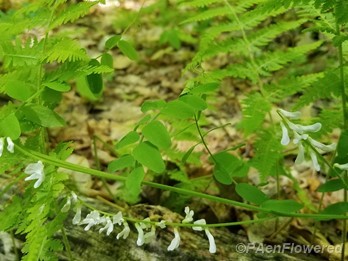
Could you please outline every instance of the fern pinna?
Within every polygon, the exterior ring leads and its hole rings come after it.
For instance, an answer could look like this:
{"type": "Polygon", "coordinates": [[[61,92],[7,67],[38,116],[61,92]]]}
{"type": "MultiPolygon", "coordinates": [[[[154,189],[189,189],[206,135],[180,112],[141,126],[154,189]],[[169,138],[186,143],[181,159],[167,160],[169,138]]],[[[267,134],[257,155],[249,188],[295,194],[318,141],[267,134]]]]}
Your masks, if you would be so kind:
{"type": "MultiPolygon", "coordinates": [[[[227,77],[247,79],[257,89],[245,95],[247,97],[241,102],[243,116],[239,125],[246,135],[255,134],[262,139],[267,138],[268,144],[275,144],[278,139],[277,135],[266,135],[270,132],[277,133],[276,129],[267,127],[274,121],[272,114],[273,104],[279,104],[289,97],[295,95],[303,94],[300,98],[295,100],[294,108],[299,108],[321,99],[333,98],[338,96],[340,83],[338,75],[339,69],[334,69],[337,64],[326,70],[325,66],[320,70],[308,66],[305,59],[310,55],[327,50],[331,45],[331,40],[337,39],[336,21],[333,13],[327,11],[336,8],[337,12],[341,12],[339,8],[344,1],[328,4],[329,1],[314,1],[304,0],[292,1],[258,0],[239,1],[217,0],[194,0],[190,1],[181,1],[182,5],[190,9],[197,10],[197,13],[183,22],[200,26],[202,33],[198,50],[186,69],[196,73],[196,78],[192,80],[190,87],[208,82],[220,82],[227,77]],[[223,68],[205,69],[210,62],[218,58],[221,53],[230,57],[223,68]],[[292,39],[290,43],[284,46],[278,43],[281,36],[285,34],[296,35],[309,35],[306,40],[292,39]],[[320,40],[311,39],[311,34],[319,31],[320,40]]],[[[255,142],[255,159],[249,163],[260,171],[262,180],[275,173],[271,169],[278,164],[280,159],[268,160],[274,158],[274,150],[264,150],[264,142],[255,142]]],[[[318,116],[324,124],[330,114],[337,120],[340,116],[340,108],[335,106],[323,110],[318,116]]],[[[339,125],[339,121],[332,120],[321,130],[322,134],[327,133],[339,125]]],[[[342,35],[337,41],[344,40],[342,35]]]]}

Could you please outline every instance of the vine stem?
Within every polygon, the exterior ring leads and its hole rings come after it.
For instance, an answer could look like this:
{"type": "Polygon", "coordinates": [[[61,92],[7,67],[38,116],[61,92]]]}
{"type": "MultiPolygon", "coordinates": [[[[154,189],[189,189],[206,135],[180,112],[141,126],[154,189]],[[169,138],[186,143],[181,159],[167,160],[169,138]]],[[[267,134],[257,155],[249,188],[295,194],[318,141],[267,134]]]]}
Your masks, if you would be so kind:
{"type": "MultiPolygon", "coordinates": [[[[267,213],[273,215],[287,217],[308,218],[329,220],[332,219],[348,219],[348,216],[344,215],[340,215],[316,214],[307,214],[291,212],[283,212],[265,208],[220,197],[214,196],[207,194],[177,187],[174,187],[153,182],[147,181],[143,181],[141,185],[144,185],[163,190],[177,193],[193,197],[204,198],[208,200],[246,209],[256,211],[267,213]]],[[[77,171],[85,174],[107,179],[124,182],[126,181],[126,177],[101,171],[80,166],[76,164],[69,163],[55,158],[51,156],[40,153],[35,151],[29,150],[15,143],[15,149],[19,152],[30,158],[43,161],[54,166],[64,168],[70,170],[77,171]]]]}

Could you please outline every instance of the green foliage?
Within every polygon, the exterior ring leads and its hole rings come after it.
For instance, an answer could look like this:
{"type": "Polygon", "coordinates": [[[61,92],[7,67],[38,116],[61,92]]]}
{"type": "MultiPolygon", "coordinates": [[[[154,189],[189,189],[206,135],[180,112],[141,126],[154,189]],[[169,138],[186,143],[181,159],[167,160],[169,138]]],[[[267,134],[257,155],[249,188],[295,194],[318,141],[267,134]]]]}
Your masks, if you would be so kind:
{"type": "Polygon", "coordinates": [[[246,183],[240,183],[236,185],[236,191],[243,199],[255,204],[260,205],[265,201],[270,199],[265,195],[265,194],[254,186],[251,185],[246,183]]]}
{"type": "Polygon", "coordinates": [[[303,206],[297,202],[293,200],[265,200],[261,205],[263,208],[284,213],[284,214],[289,213],[296,212],[300,210],[303,206]]]}

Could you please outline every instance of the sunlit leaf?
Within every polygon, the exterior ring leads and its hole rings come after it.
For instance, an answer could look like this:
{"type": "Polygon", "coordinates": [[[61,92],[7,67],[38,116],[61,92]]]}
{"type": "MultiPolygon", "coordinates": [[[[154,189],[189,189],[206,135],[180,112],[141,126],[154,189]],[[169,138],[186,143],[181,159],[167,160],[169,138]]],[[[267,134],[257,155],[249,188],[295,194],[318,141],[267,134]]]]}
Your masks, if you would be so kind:
{"type": "Polygon", "coordinates": [[[166,149],[170,147],[171,145],[171,141],[170,136],[167,130],[163,124],[159,121],[155,120],[147,124],[142,130],[142,132],[145,138],[160,149],[166,149]]]}
{"type": "Polygon", "coordinates": [[[246,183],[240,183],[236,185],[236,191],[238,194],[240,196],[245,200],[258,205],[262,204],[264,201],[269,200],[269,199],[266,194],[265,194],[257,188],[256,187],[246,183]]]}
{"type": "Polygon", "coordinates": [[[133,155],[136,160],[153,171],[157,173],[162,173],[165,169],[165,165],[162,158],[160,153],[156,147],[150,143],[148,142],[141,142],[133,151],[133,155]]]}

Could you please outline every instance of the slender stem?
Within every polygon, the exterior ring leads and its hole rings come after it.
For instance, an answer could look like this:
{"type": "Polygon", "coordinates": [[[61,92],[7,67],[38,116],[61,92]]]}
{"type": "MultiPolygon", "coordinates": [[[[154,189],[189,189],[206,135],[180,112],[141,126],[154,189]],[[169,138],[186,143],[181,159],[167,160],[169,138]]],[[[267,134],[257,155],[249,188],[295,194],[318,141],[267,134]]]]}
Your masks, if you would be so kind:
{"type": "MultiPolygon", "coordinates": [[[[346,220],[343,220],[342,237],[342,245],[341,260],[345,260],[345,247],[347,239],[347,224],[346,220]]],[[[347,191],[345,188],[344,191],[344,201],[346,205],[348,201],[348,199],[347,191]]],[[[346,170],[344,173],[344,180],[347,181],[348,177],[348,173],[346,170]]]]}
{"type": "MultiPolygon", "coordinates": [[[[314,214],[290,213],[272,210],[261,207],[228,199],[210,195],[186,189],[175,187],[170,186],[148,181],[143,181],[141,185],[144,185],[163,190],[178,193],[184,195],[195,197],[202,198],[216,202],[243,208],[255,211],[258,211],[286,217],[310,218],[321,219],[348,219],[348,216],[335,214],[331,215],[325,214],[314,214]]],[[[106,178],[107,179],[124,182],[126,181],[126,177],[100,171],[84,167],[74,164],[63,161],[47,155],[42,154],[38,152],[26,149],[19,145],[15,144],[15,149],[18,151],[31,158],[45,162],[54,166],[76,171],[89,175],[106,178]]]]}
{"type": "MultiPolygon", "coordinates": [[[[96,136],[93,136],[93,144],[94,158],[97,170],[101,170],[100,160],[99,160],[97,148],[96,141],[96,136]]],[[[103,178],[101,179],[104,187],[109,195],[113,200],[114,196],[109,187],[105,179],[106,178],[103,178]]]]}
{"type": "MultiPolygon", "coordinates": [[[[213,154],[211,152],[205,141],[200,128],[198,122],[196,115],[194,115],[195,122],[198,133],[202,142],[202,143],[206,149],[210,156],[216,165],[217,163],[218,165],[218,163],[215,158],[213,154]]],[[[234,184],[238,184],[237,183],[232,177],[231,179],[234,184]]]]}
{"type": "Polygon", "coordinates": [[[61,229],[63,240],[63,242],[65,246],[67,252],[70,260],[72,261],[74,260],[72,255],[71,248],[69,242],[69,241],[65,232],[65,229],[63,228],[61,229]]]}
{"type": "MultiPolygon", "coordinates": [[[[345,83],[344,65],[343,54],[343,50],[342,43],[340,43],[338,47],[339,70],[340,74],[340,81],[341,81],[340,85],[341,89],[341,98],[343,114],[343,125],[345,130],[347,130],[348,128],[348,115],[346,102],[345,83]]],[[[336,28],[337,36],[341,35],[340,34],[340,27],[338,23],[336,23],[336,28]]]]}

